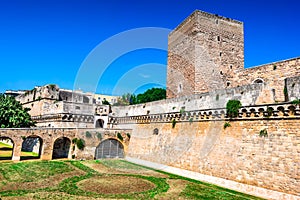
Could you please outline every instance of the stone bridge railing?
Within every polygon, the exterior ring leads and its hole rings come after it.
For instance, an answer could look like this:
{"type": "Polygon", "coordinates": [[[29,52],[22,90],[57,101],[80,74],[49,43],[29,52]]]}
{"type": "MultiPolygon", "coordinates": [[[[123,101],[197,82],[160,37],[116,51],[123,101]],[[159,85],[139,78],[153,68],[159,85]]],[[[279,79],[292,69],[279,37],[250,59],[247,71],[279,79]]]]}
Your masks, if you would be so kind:
{"type": "MultiPolygon", "coordinates": [[[[188,111],[174,112],[168,113],[164,113],[144,115],[133,116],[119,117],[110,117],[110,124],[116,125],[119,124],[124,124],[147,123],[160,123],[169,122],[174,119],[179,122],[190,122],[194,121],[215,120],[227,120],[229,119],[226,113],[226,108],[218,108],[216,109],[211,109],[188,111]]],[[[300,118],[300,106],[289,103],[283,103],[279,104],[270,104],[251,106],[240,107],[238,117],[233,120],[244,120],[264,118],[266,119],[279,118],[300,118]]]]}

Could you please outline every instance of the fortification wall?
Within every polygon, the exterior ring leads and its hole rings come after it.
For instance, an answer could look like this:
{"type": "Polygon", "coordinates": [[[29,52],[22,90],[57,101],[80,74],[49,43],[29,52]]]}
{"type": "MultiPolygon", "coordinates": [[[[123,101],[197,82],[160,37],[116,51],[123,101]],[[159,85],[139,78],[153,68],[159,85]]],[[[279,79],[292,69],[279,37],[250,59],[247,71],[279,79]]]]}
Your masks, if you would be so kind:
{"type": "Polygon", "coordinates": [[[126,155],[129,142],[128,134],[131,135],[131,130],[123,129],[113,129],[109,130],[105,129],[94,129],[72,128],[12,128],[10,129],[0,129],[0,139],[3,140],[3,139],[7,140],[13,144],[13,156],[12,160],[19,161],[21,156],[21,149],[25,138],[32,138],[32,140],[39,138],[41,139],[41,144],[42,146],[40,152],[41,152],[40,159],[43,160],[51,160],[54,148],[54,144],[56,140],[63,137],[67,138],[71,142],[70,147],[67,153],[69,160],[74,155],[75,159],[94,159],[96,147],[103,141],[110,138],[117,140],[122,143],[126,155]],[[71,141],[75,138],[84,140],[85,148],[82,150],[78,149],[71,141]],[[117,136],[117,133],[120,133],[123,137],[123,141],[120,141],[117,136]]]}
{"type": "Polygon", "coordinates": [[[241,101],[243,106],[255,105],[258,99],[265,98],[265,94],[261,93],[265,86],[261,84],[253,84],[239,87],[222,90],[218,90],[207,93],[186,96],[158,101],[135,105],[127,106],[113,106],[112,108],[113,116],[122,117],[127,116],[144,115],[162,113],[169,113],[178,112],[181,110],[187,111],[191,111],[205,109],[209,109],[222,108],[226,107],[227,101],[233,99],[237,99],[241,101]]]}
{"type": "Polygon", "coordinates": [[[292,77],[300,76],[300,58],[291,59],[277,62],[276,62],[255,67],[242,70],[237,72],[233,82],[232,81],[232,86],[235,87],[239,85],[251,84],[258,79],[262,79],[266,83],[267,83],[270,89],[274,89],[275,97],[275,101],[282,102],[285,100],[284,93],[285,79],[292,77]]]}
{"type": "Polygon", "coordinates": [[[192,171],[237,182],[281,192],[300,196],[300,132],[299,128],[300,112],[300,108],[290,104],[274,104],[240,108],[240,115],[237,119],[229,122],[231,126],[224,129],[224,124],[228,119],[224,118],[224,110],[205,110],[181,114],[180,112],[167,114],[144,116],[134,116],[115,119],[115,126],[121,128],[131,126],[133,130],[131,139],[128,150],[128,156],[132,157],[192,171]],[[262,130],[267,130],[267,135],[263,136],[262,130]],[[174,119],[176,122],[174,126],[174,119]]]}
{"type": "Polygon", "coordinates": [[[168,46],[167,94],[168,98],[194,94],[197,94],[224,88],[227,86],[227,82],[230,82],[236,70],[243,68],[244,54],[244,46],[243,25],[241,22],[227,18],[200,11],[195,11],[169,35],[168,46]]]}

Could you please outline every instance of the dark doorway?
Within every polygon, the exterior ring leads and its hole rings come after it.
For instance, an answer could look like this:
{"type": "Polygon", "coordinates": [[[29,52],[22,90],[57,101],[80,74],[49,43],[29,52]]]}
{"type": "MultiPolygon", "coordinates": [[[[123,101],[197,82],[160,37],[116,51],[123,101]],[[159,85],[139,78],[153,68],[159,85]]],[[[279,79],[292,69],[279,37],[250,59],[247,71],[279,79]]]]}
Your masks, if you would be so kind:
{"type": "Polygon", "coordinates": [[[103,141],[97,146],[95,156],[96,159],[111,158],[124,158],[124,150],[123,146],[118,140],[112,139],[108,139],[103,141]]]}
{"type": "Polygon", "coordinates": [[[61,138],[56,139],[54,143],[53,148],[52,159],[68,158],[71,142],[69,138],[65,137],[61,137],[61,138]]]}
{"type": "Polygon", "coordinates": [[[104,120],[102,119],[98,119],[96,122],[96,128],[103,128],[104,126],[104,120]]]}
{"type": "Polygon", "coordinates": [[[20,160],[33,159],[39,159],[41,155],[42,145],[43,142],[41,138],[37,136],[29,136],[23,140],[21,151],[21,156],[20,160]]]}

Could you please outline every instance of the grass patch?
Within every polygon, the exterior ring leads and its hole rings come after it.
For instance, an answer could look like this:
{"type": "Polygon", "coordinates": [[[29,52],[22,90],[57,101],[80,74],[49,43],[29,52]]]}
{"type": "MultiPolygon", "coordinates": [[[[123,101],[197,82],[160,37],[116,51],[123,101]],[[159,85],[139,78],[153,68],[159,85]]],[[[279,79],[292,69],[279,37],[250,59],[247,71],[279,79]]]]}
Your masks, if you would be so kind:
{"type": "Polygon", "coordinates": [[[0,197],[10,196],[22,199],[80,199],[103,198],[126,199],[159,199],[164,196],[170,199],[204,199],[260,199],[255,197],[237,192],[224,188],[160,171],[128,162],[123,160],[110,159],[89,161],[40,161],[12,163],[0,163],[0,197]],[[172,193],[172,188],[167,181],[179,181],[183,184],[176,188],[177,193],[172,193]],[[101,173],[90,167],[84,164],[92,164],[91,166],[98,165],[105,169],[107,173],[101,173]],[[145,171],[145,169],[155,172],[147,175],[143,174],[137,174],[138,171],[145,171]],[[11,185],[16,186],[14,189],[4,189],[11,185]],[[118,170],[129,169],[129,172],[124,170],[119,174],[118,170]],[[36,185],[44,187],[28,187],[31,185],[36,185]],[[56,180],[56,184],[50,184],[52,180],[56,180]],[[163,174],[163,177],[159,177],[154,174],[163,174]],[[117,172],[117,174],[110,173],[110,171],[117,172]],[[101,187],[99,190],[99,184],[102,184],[101,187]],[[60,178],[57,182],[58,176],[60,178]]]}
{"type": "Polygon", "coordinates": [[[3,148],[7,148],[12,149],[13,147],[14,146],[1,142],[0,143],[0,149],[3,148]]]}

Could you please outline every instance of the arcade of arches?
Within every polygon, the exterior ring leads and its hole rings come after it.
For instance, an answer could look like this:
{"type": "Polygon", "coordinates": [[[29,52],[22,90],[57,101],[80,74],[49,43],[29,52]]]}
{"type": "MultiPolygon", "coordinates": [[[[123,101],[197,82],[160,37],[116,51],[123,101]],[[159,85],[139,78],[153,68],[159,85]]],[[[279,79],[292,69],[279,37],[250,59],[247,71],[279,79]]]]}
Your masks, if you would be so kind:
{"type": "Polygon", "coordinates": [[[12,160],[16,161],[20,160],[33,159],[49,160],[54,159],[72,159],[70,158],[83,159],[114,158],[116,157],[123,158],[125,154],[129,141],[124,131],[123,130],[124,141],[119,141],[115,135],[121,131],[112,130],[96,129],[92,130],[88,129],[56,128],[35,128],[31,129],[0,129],[0,160],[12,160]],[[85,146],[84,150],[80,150],[71,142],[75,139],[80,138],[84,140],[85,146]]]}

